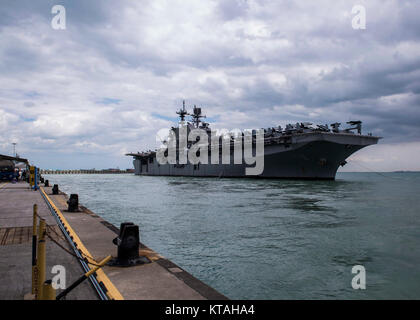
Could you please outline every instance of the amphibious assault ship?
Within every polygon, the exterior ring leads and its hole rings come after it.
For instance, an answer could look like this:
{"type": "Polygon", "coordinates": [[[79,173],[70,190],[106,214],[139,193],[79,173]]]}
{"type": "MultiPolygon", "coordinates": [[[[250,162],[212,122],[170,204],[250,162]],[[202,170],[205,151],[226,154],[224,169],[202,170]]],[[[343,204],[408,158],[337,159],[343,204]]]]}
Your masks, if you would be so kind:
{"type": "MultiPolygon", "coordinates": [[[[263,171],[256,175],[246,175],[247,168],[252,167],[245,162],[238,164],[234,162],[235,139],[230,135],[228,160],[220,161],[216,164],[210,160],[212,152],[219,152],[224,142],[217,144],[217,150],[211,146],[211,141],[205,141],[208,148],[208,164],[201,163],[193,164],[189,162],[181,164],[179,162],[162,164],[157,157],[158,150],[125,154],[134,158],[135,175],[182,176],[207,177],[243,177],[266,178],[305,179],[321,179],[334,180],[339,166],[344,166],[348,157],[362,148],[377,143],[380,137],[374,136],[370,133],[366,135],[362,134],[362,121],[348,121],[349,128],[341,129],[339,122],[328,125],[314,125],[308,122],[289,124],[284,128],[280,126],[263,129],[263,143],[264,147],[263,160],[263,171]]],[[[201,113],[201,108],[194,107],[192,115],[186,111],[184,102],[183,107],[177,113],[181,119],[178,126],[171,129],[175,134],[175,139],[179,139],[180,127],[187,127],[187,132],[197,129],[202,129],[210,135],[212,131],[208,123],[201,120],[206,117],[201,113]],[[192,116],[190,121],[185,120],[185,116],[192,116]]],[[[185,153],[176,141],[176,161],[179,161],[179,153],[185,153]]],[[[187,143],[186,148],[190,149],[196,143],[204,143],[198,140],[187,143]]],[[[252,144],[256,146],[256,131],[252,130],[252,144]]]]}

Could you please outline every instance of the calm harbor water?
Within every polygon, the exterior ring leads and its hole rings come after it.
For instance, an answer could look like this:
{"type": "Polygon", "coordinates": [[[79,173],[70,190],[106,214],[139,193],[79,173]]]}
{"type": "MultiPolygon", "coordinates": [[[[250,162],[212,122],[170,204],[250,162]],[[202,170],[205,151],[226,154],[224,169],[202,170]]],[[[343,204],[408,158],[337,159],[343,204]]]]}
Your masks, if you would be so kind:
{"type": "Polygon", "coordinates": [[[68,193],[79,193],[79,202],[118,227],[121,222],[131,221],[139,225],[142,242],[182,267],[198,278],[232,299],[420,299],[420,173],[338,173],[336,181],[303,181],[166,177],[145,177],[130,175],[45,175],[51,183],[59,183],[60,189],[68,193]],[[366,290],[354,290],[351,285],[352,276],[351,270],[354,265],[363,265],[366,270],[366,290]]]}

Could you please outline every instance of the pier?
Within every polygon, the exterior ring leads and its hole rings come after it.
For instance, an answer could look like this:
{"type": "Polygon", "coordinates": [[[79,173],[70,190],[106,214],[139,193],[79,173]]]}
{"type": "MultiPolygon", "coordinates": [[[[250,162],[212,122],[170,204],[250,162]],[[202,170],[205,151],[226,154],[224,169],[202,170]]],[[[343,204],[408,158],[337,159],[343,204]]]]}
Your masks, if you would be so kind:
{"type": "MultiPolygon", "coordinates": [[[[69,211],[69,196],[61,191],[54,195],[51,186],[40,184],[38,190],[33,190],[27,182],[0,182],[0,299],[7,300],[33,299],[32,288],[32,244],[34,204],[36,204],[38,219],[45,221],[46,227],[45,237],[46,247],[46,281],[55,277],[54,266],[63,266],[65,270],[65,282],[67,288],[86,273],[88,279],[67,293],[65,299],[86,300],[148,300],[152,299],[215,300],[226,300],[226,297],[193,276],[183,269],[140,242],[138,255],[147,263],[126,267],[106,265],[94,272],[91,270],[107,257],[118,257],[119,249],[113,241],[120,233],[119,229],[82,205],[78,205],[74,213],[69,211]]],[[[57,295],[65,289],[61,288],[56,291],[57,295]]]]}

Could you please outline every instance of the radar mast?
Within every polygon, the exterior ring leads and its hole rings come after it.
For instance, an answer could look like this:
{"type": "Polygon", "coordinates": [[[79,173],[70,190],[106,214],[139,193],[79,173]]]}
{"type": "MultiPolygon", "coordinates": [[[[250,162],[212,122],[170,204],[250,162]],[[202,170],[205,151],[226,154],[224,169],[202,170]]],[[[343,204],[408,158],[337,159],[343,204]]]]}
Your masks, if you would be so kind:
{"type": "Polygon", "coordinates": [[[180,117],[182,123],[183,122],[185,121],[185,116],[189,114],[188,113],[186,109],[185,108],[185,100],[183,100],[183,108],[176,112],[180,117]]]}
{"type": "Polygon", "coordinates": [[[201,108],[196,107],[196,105],[194,105],[193,112],[192,114],[188,114],[192,117],[192,122],[194,123],[196,128],[199,128],[199,125],[201,121],[201,120],[199,119],[207,117],[204,115],[202,115],[201,108]]]}

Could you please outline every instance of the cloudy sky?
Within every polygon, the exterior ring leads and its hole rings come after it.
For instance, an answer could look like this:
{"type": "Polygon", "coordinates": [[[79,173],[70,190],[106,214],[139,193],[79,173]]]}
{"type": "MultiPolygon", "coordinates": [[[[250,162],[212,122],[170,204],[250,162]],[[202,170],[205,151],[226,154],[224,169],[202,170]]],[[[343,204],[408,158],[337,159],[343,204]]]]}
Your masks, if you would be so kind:
{"type": "Polygon", "coordinates": [[[384,137],[378,145],[366,148],[352,156],[345,171],[384,170],[420,170],[420,18],[420,0],[349,0],[287,1],[241,0],[205,1],[189,0],[89,1],[36,1],[0,0],[0,153],[9,154],[13,152],[12,142],[17,142],[17,152],[43,168],[132,168],[132,161],[124,153],[157,147],[155,136],[158,129],[169,127],[176,122],[176,110],[185,98],[188,107],[196,103],[203,108],[214,128],[240,129],[273,126],[300,121],[328,123],[362,119],[365,131],[384,137]],[[66,10],[66,30],[52,29],[52,6],[62,4],[66,10]],[[353,5],[363,5],[366,9],[366,30],[352,29],[353,5]]]}

